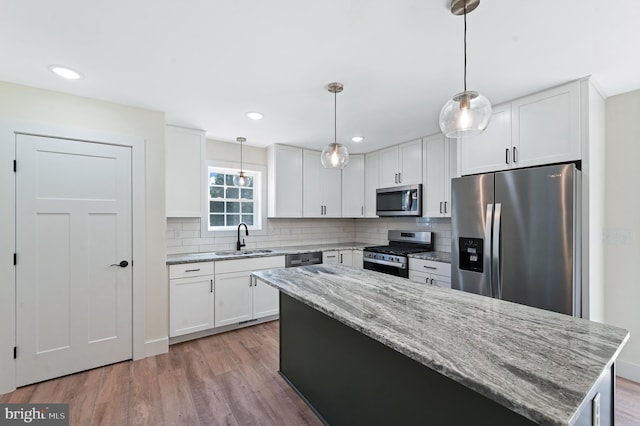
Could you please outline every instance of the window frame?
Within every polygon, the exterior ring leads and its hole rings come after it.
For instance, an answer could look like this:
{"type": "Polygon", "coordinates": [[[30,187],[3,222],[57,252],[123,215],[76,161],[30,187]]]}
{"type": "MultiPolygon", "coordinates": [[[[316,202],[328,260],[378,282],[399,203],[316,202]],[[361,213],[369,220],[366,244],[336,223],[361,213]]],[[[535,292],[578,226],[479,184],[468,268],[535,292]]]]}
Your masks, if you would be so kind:
{"type": "MultiPolygon", "coordinates": [[[[203,171],[203,199],[201,221],[201,238],[212,237],[235,236],[237,231],[237,226],[216,227],[210,230],[209,223],[209,205],[210,197],[209,172],[210,168],[236,173],[240,171],[240,164],[238,163],[223,161],[214,161],[210,160],[204,162],[203,171]]],[[[264,233],[263,229],[266,222],[266,180],[267,176],[266,171],[266,166],[257,164],[243,163],[243,171],[246,173],[250,172],[254,176],[254,224],[247,227],[255,235],[260,235],[264,233]]]]}

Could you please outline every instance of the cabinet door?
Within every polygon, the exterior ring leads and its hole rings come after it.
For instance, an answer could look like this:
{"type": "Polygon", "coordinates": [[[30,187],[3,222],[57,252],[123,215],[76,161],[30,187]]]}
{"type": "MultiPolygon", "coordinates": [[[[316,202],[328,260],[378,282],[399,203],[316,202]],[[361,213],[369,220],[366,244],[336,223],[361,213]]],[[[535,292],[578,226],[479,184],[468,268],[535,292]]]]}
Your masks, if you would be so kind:
{"type": "Polygon", "coordinates": [[[323,264],[338,264],[339,262],[339,251],[327,251],[323,252],[323,264]]]}
{"type": "Polygon", "coordinates": [[[178,336],[203,330],[209,329],[214,327],[213,284],[213,276],[200,276],[196,277],[170,279],[170,337],[178,336]]]}
{"type": "Polygon", "coordinates": [[[430,274],[419,271],[410,270],[409,273],[409,279],[414,282],[424,284],[429,284],[430,282],[430,274]]]}
{"type": "Polygon", "coordinates": [[[379,186],[379,153],[377,152],[365,154],[365,217],[378,217],[376,214],[376,191],[379,186]]]}
{"type": "Polygon", "coordinates": [[[252,282],[250,272],[246,271],[223,274],[216,274],[214,286],[215,290],[215,325],[218,327],[230,324],[234,324],[251,319],[252,313],[252,282]]]}
{"type": "Polygon", "coordinates": [[[431,277],[430,283],[439,287],[450,288],[451,288],[451,277],[447,276],[438,275],[432,274],[431,277]]]}
{"type": "Polygon", "coordinates": [[[423,193],[423,217],[439,217],[444,215],[445,189],[445,181],[448,168],[448,161],[445,160],[448,150],[445,144],[447,143],[443,134],[437,134],[424,139],[425,168],[424,172],[423,193]]]}
{"type": "Polygon", "coordinates": [[[398,146],[394,146],[389,148],[379,151],[379,179],[381,188],[391,187],[400,185],[398,178],[399,169],[398,146]]]}
{"type": "Polygon", "coordinates": [[[279,291],[275,288],[259,280],[254,278],[253,297],[253,319],[256,319],[272,315],[275,315],[279,313],[279,291]]]}
{"type": "Polygon", "coordinates": [[[495,171],[504,170],[510,168],[512,159],[511,148],[511,103],[493,107],[491,122],[482,134],[475,136],[461,139],[459,143],[461,162],[461,175],[465,175],[495,171]]]}
{"type": "Polygon", "coordinates": [[[205,139],[204,132],[171,126],[166,126],[165,155],[166,217],[198,217],[202,216],[201,205],[205,195],[202,190],[204,153],[205,149],[205,139]]]}
{"type": "Polygon", "coordinates": [[[444,161],[445,165],[445,171],[444,182],[445,186],[444,191],[444,204],[443,209],[444,213],[443,216],[447,217],[451,217],[451,179],[458,177],[457,162],[457,151],[458,141],[454,139],[445,138],[445,157],[444,161]]]}
{"type": "Polygon", "coordinates": [[[322,181],[322,175],[321,152],[304,149],[303,152],[303,172],[302,176],[303,188],[303,217],[320,217],[324,216],[323,198],[323,187],[328,183],[322,181]]]}
{"type": "Polygon", "coordinates": [[[418,139],[413,141],[402,144],[398,146],[399,154],[399,184],[404,185],[418,184],[422,183],[422,170],[423,166],[422,155],[422,139],[418,139]]]}
{"type": "Polygon", "coordinates": [[[273,145],[268,148],[268,179],[267,183],[268,193],[268,217],[302,217],[303,210],[302,205],[303,198],[302,187],[303,178],[302,173],[302,149],[298,148],[281,145],[273,145]]]}
{"type": "Polygon", "coordinates": [[[580,137],[579,133],[580,103],[580,82],[574,82],[569,84],[526,97],[512,102],[513,126],[513,144],[517,151],[516,156],[517,167],[523,167],[577,160],[580,159],[580,137]]]}
{"type": "Polygon", "coordinates": [[[358,269],[363,269],[363,251],[361,250],[353,250],[353,259],[352,266],[358,269]]]}
{"type": "Polygon", "coordinates": [[[342,217],[364,217],[365,191],[365,162],[364,155],[351,155],[348,166],[341,171],[342,175],[342,200],[341,204],[342,210],[342,217]]]}
{"type": "Polygon", "coordinates": [[[320,163],[319,156],[318,158],[318,163],[320,164],[321,172],[322,205],[324,205],[324,213],[323,217],[332,217],[336,218],[342,216],[341,199],[342,201],[342,188],[341,169],[324,169],[320,163]]]}
{"type": "Polygon", "coordinates": [[[343,265],[349,266],[353,266],[353,250],[340,250],[339,253],[339,263],[343,265]]]}

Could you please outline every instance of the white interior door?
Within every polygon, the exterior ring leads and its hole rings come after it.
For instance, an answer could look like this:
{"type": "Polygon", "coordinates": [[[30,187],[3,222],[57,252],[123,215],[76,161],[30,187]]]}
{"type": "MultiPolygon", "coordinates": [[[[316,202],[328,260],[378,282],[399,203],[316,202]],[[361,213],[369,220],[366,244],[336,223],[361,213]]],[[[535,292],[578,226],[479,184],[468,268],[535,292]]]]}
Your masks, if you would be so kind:
{"type": "Polygon", "coordinates": [[[132,290],[131,149],[126,147],[29,135],[18,135],[16,142],[17,171],[16,176],[16,289],[17,341],[16,383],[20,386],[132,358],[132,290]]]}

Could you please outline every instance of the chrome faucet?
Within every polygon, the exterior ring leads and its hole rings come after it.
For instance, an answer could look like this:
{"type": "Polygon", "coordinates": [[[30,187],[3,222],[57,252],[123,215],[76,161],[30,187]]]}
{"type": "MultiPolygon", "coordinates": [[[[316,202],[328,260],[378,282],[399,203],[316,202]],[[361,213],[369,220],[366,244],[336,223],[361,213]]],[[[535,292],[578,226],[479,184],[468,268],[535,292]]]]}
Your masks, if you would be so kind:
{"type": "Polygon", "coordinates": [[[245,236],[249,235],[247,224],[243,222],[240,222],[237,228],[237,241],[236,248],[237,250],[241,250],[241,248],[246,246],[245,245],[244,238],[243,238],[241,243],[240,239],[240,230],[241,226],[244,226],[245,230],[245,236]]]}

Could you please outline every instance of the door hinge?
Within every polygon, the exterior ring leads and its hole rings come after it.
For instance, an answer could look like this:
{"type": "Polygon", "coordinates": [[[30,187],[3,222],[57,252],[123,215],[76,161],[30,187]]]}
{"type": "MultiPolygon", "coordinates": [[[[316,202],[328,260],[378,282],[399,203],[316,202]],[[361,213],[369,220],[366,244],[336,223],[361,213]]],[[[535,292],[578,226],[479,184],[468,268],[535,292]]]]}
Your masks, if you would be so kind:
{"type": "Polygon", "coordinates": [[[17,161],[15,160],[13,160],[13,171],[16,172],[17,170],[17,161]]]}
{"type": "Polygon", "coordinates": [[[14,346],[13,351],[13,358],[16,359],[17,359],[17,348],[18,347],[14,346]]]}
{"type": "Polygon", "coordinates": [[[14,253],[13,256],[13,264],[14,266],[17,265],[17,253],[14,253]]]}

